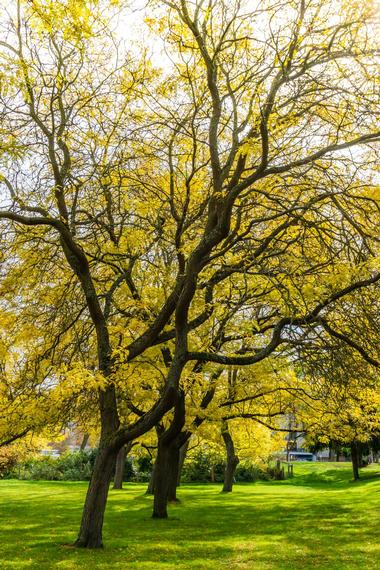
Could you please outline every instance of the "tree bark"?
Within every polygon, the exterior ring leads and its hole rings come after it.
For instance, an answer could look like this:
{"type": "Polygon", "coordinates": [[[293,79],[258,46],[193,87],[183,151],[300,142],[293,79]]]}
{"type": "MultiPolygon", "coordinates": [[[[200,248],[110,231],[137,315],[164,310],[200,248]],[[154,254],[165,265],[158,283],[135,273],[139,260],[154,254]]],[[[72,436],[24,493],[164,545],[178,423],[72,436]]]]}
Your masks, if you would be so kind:
{"type": "Polygon", "coordinates": [[[113,489],[123,489],[123,481],[125,466],[125,461],[134,445],[138,443],[130,441],[120,449],[116,459],[116,466],[115,471],[114,484],[113,489]]]}
{"type": "MultiPolygon", "coordinates": [[[[147,495],[154,495],[155,486],[156,468],[157,457],[156,455],[156,459],[154,462],[151,475],[150,478],[146,492],[147,495]]],[[[165,431],[164,427],[162,423],[158,423],[155,427],[155,429],[157,437],[157,442],[159,442],[160,438],[164,432],[165,431]]],[[[157,455],[158,453],[158,443],[157,445],[157,455]]]]}
{"type": "Polygon", "coordinates": [[[190,435],[189,433],[188,439],[184,442],[179,451],[179,464],[178,469],[177,486],[180,486],[181,482],[181,477],[183,468],[187,453],[189,444],[190,435]]]}
{"type": "Polygon", "coordinates": [[[234,481],[234,477],[237,466],[239,462],[239,458],[235,453],[234,443],[231,435],[228,428],[228,423],[225,421],[222,426],[222,436],[225,444],[226,452],[226,464],[224,476],[224,483],[223,487],[222,492],[232,492],[233,485],[234,481]]]}
{"type": "Polygon", "coordinates": [[[173,503],[178,502],[177,496],[176,494],[177,490],[177,486],[179,475],[180,448],[175,440],[169,449],[168,462],[167,466],[168,470],[167,477],[168,475],[168,502],[173,503]]]}
{"type": "Polygon", "coordinates": [[[117,451],[104,447],[99,450],[95,463],[94,468],[86,497],[79,534],[75,544],[76,547],[99,548],[103,548],[102,532],[103,522],[109,487],[116,460],[117,451]]]}
{"type": "Polygon", "coordinates": [[[171,491],[171,497],[173,500],[173,486],[174,488],[174,496],[176,500],[175,492],[178,475],[179,453],[179,447],[177,438],[180,434],[185,422],[185,408],[184,395],[182,392],[178,397],[175,407],[174,416],[169,428],[159,436],[157,456],[154,469],[155,473],[154,482],[154,493],[153,518],[167,518],[167,506],[169,498],[169,483],[171,491]]]}
{"type": "Polygon", "coordinates": [[[155,465],[154,490],[154,501],[152,517],[155,518],[168,518],[167,509],[169,483],[167,473],[168,458],[170,453],[169,446],[161,443],[159,443],[158,451],[155,465]]]}
{"type": "Polygon", "coordinates": [[[366,464],[363,458],[363,446],[360,441],[357,443],[358,455],[358,462],[359,468],[365,467],[366,465],[366,464]]]}
{"type": "MultiPolygon", "coordinates": [[[[190,432],[181,432],[173,442],[171,442],[170,447],[165,454],[167,458],[167,462],[164,468],[168,479],[168,502],[179,502],[176,494],[177,488],[180,484],[181,473],[188,446],[188,442],[191,434],[190,432]]],[[[155,490],[155,482],[156,464],[163,461],[163,456],[162,451],[158,455],[155,463],[153,469],[146,493],[149,495],[153,495],[155,490]]]]}
{"type": "Polygon", "coordinates": [[[83,436],[83,438],[80,447],[80,451],[84,451],[89,440],[89,434],[87,433],[86,432],[83,436]]]}
{"type": "Polygon", "coordinates": [[[118,415],[113,406],[114,399],[114,389],[106,390],[99,394],[103,430],[100,440],[98,453],[88,490],[84,507],[79,535],[74,545],[79,547],[102,548],[102,528],[109,487],[116,461],[117,455],[122,446],[145,433],[161,420],[164,414],[172,408],[178,398],[178,391],[169,384],[163,397],[143,417],[138,419],[133,425],[127,428],[119,429],[118,415]]]}
{"type": "Polygon", "coordinates": [[[126,455],[126,446],[123,446],[119,451],[116,460],[116,465],[115,472],[113,489],[117,489],[121,490],[123,487],[123,480],[125,463],[126,455]]]}
{"type": "Polygon", "coordinates": [[[155,477],[155,463],[154,463],[152,471],[148,485],[146,492],[147,495],[152,495],[154,494],[155,484],[154,485],[155,477]]]}
{"type": "Polygon", "coordinates": [[[351,446],[351,456],[353,472],[354,480],[359,480],[360,476],[359,473],[359,454],[358,443],[356,442],[352,442],[350,448],[351,446]]]}

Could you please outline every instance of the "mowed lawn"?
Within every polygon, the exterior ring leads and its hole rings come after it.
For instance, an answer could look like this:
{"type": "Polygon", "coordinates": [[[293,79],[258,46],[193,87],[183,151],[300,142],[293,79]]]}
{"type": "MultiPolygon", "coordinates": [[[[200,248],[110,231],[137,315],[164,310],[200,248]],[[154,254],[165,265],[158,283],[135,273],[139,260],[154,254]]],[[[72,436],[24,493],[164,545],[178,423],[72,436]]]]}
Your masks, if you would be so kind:
{"type": "Polygon", "coordinates": [[[352,483],[350,464],[295,464],[295,478],[284,482],[264,482],[236,485],[232,495],[221,494],[219,485],[184,485],[180,490],[181,505],[170,507],[170,519],[157,521],[150,518],[152,499],[144,495],[146,485],[126,484],[125,491],[111,491],[107,509],[104,533],[105,549],[100,551],[77,550],[71,547],[79,524],[86,483],[0,481],[0,569],[19,569],[23,568],[92,569],[102,568],[134,570],[155,569],[203,569],[282,569],[287,570],[316,568],[332,570],[380,568],[380,466],[374,465],[362,471],[363,481],[352,483]]]}

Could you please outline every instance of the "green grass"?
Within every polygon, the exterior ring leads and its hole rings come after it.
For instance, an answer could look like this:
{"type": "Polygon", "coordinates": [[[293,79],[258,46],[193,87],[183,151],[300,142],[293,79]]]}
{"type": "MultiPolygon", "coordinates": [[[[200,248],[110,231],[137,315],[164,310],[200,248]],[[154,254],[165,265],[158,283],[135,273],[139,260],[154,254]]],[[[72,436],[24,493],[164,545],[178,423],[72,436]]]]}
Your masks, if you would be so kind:
{"type": "Polygon", "coordinates": [[[78,550],[70,547],[78,528],[86,483],[0,481],[0,569],[81,569],[90,570],[103,568],[135,570],[156,569],[160,570],[243,569],[247,570],[276,569],[290,570],[316,568],[330,570],[380,568],[380,466],[372,466],[362,471],[363,481],[352,483],[350,464],[295,464],[295,478],[287,481],[236,485],[233,494],[223,495],[218,485],[186,485],[180,488],[181,505],[170,507],[170,519],[163,521],[150,519],[151,499],[144,496],[145,486],[128,483],[125,491],[111,491],[104,532],[106,548],[101,551],[78,550]]]}

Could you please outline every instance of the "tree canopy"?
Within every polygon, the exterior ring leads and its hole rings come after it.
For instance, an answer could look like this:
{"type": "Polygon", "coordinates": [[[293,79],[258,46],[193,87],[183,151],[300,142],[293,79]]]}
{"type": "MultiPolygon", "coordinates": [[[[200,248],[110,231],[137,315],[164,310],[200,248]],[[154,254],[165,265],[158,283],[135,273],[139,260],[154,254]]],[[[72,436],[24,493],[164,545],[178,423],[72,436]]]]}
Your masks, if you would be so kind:
{"type": "Polygon", "coordinates": [[[378,191],[379,91],[375,5],[367,3],[317,0],[252,2],[241,0],[152,1],[140,13],[143,42],[132,43],[122,22],[134,12],[124,2],[18,1],[0,18],[4,39],[0,40],[1,186],[1,324],[6,338],[12,318],[19,333],[11,382],[32,384],[33,397],[58,393],[56,409],[70,396],[74,416],[80,406],[97,406],[101,439],[77,545],[101,546],[101,531],[109,481],[119,448],[156,427],[168,413],[159,449],[180,442],[197,373],[206,386],[200,397],[213,398],[206,385],[212,377],[217,390],[225,380],[224,368],[254,366],[270,358],[289,358],[292,363],[307,346],[334,338],[375,369],[378,365],[376,296],[379,282],[378,257],[379,195],[378,191]],[[365,322],[365,339],[354,326],[365,322]]]}

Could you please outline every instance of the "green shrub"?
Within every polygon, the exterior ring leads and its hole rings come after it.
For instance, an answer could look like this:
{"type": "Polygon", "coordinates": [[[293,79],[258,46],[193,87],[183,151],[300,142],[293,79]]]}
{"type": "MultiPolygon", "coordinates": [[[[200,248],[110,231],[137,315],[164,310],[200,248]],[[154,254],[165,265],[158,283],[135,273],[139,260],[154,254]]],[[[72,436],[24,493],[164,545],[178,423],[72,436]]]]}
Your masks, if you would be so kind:
{"type": "Polygon", "coordinates": [[[49,457],[42,457],[40,458],[33,458],[19,464],[13,471],[12,475],[19,479],[32,480],[63,480],[62,474],[57,464],[57,459],[49,457]]]}
{"type": "Polygon", "coordinates": [[[67,452],[57,458],[46,456],[35,457],[19,463],[8,472],[8,477],[29,480],[88,480],[90,479],[96,455],[96,450],[88,450],[71,453],[67,452]]]}
{"type": "MultiPolygon", "coordinates": [[[[72,453],[67,452],[56,458],[49,456],[42,456],[31,458],[16,465],[12,461],[2,476],[8,478],[14,478],[28,480],[49,480],[84,481],[90,479],[96,456],[96,450],[86,450],[72,453]]],[[[186,459],[182,474],[182,482],[222,482],[224,477],[224,459],[222,454],[207,446],[199,446],[186,459]]],[[[151,460],[146,457],[127,457],[125,463],[123,481],[147,482],[150,480],[152,465],[151,460]]],[[[247,482],[269,479],[269,473],[249,461],[243,461],[238,465],[235,475],[236,482],[247,482]]]]}
{"type": "MultiPolygon", "coordinates": [[[[96,456],[96,450],[87,450],[70,453],[72,452],[67,452],[56,458],[49,456],[42,456],[31,458],[23,462],[19,462],[15,467],[13,463],[5,476],[9,478],[13,478],[29,480],[63,480],[72,481],[89,480],[92,472],[96,456]]],[[[139,462],[136,460],[136,469],[132,457],[127,457],[125,461],[123,480],[128,481],[147,482],[150,478],[150,471],[139,471],[139,462]]],[[[148,467],[145,463],[143,467],[148,467]]]]}
{"type": "Polygon", "coordinates": [[[62,473],[63,480],[90,480],[91,475],[96,455],[96,453],[93,449],[89,451],[81,451],[72,453],[68,452],[56,459],[58,463],[59,468],[62,473]]]}
{"type": "Polygon", "coordinates": [[[249,461],[242,461],[238,466],[235,473],[235,480],[238,482],[253,482],[259,480],[269,480],[270,476],[268,472],[249,461]]]}
{"type": "Polygon", "coordinates": [[[224,467],[222,455],[209,448],[206,445],[196,449],[186,460],[182,472],[182,481],[187,482],[219,482],[223,481],[224,473],[224,467]]]}
{"type": "Polygon", "coordinates": [[[123,481],[135,481],[136,473],[135,468],[134,470],[133,462],[131,458],[127,456],[125,460],[124,471],[123,477],[123,481]]]}
{"type": "MultiPolygon", "coordinates": [[[[222,482],[224,478],[225,464],[225,459],[223,455],[214,449],[205,446],[201,446],[194,451],[186,460],[183,468],[182,477],[182,481],[187,482],[222,482]]],[[[248,460],[239,463],[235,473],[235,480],[238,482],[251,482],[259,480],[268,480],[270,477],[267,471],[248,460]]]]}
{"type": "Polygon", "coordinates": [[[153,466],[151,457],[150,457],[146,455],[141,455],[136,458],[136,463],[138,470],[140,474],[144,473],[148,473],[150,474],[152,472],[153,466]]]}

